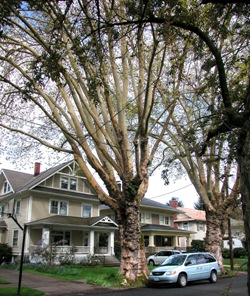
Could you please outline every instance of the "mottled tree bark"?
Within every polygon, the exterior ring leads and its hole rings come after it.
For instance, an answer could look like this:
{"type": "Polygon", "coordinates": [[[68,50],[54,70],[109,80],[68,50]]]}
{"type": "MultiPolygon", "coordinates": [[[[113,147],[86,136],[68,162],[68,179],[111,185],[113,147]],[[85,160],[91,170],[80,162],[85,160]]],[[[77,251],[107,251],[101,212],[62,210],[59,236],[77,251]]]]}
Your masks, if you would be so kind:
{"type": "Polygon", "coordinates": [[[148,271],[144,249],[144,245],[141,234],[140,217],[139,206],[137,200],[132,202],[127,202],[124,208],[118,214],[118,221],[121,246],[121,258],[120,273],[132,282],[138,281],[138,279],[142,280],[147,279],[148,271]]]}
{"type": "MultiPolygon", "coordinates": [[[[207,228],[206,232],[205,245],[205,250],[215,255],[216,259],[218,260],[221,271],[224,272],[223,263],[222,251],[223,241],[223,234],[222,216],[225,217],[225,213],[221,211],[206,211],[206,222],[207,228]]],[[[224,217],[223,220],[225,221],[224,217]]]]}

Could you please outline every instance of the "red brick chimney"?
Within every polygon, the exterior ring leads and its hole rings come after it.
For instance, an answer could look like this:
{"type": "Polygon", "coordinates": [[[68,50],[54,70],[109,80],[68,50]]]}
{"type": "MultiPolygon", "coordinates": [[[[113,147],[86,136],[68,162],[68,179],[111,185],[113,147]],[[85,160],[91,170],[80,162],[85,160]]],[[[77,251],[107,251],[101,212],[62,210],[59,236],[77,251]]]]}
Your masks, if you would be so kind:
{"type": "MultiPolygon", "coordinates": [[[[173,198],[169,201],[169,205],[174,208],[177,208],[178,206],[178,198],[172,197],[173,198]]],[[[173,217],[174,220],[177,220],[177,214],[174,214],[173,217]]],[[[176,223],[174,223],[174,228],[178,229],[176,228],[178,228],[178,224],[176,223]]]]}
{"type": "Polygon", "coordinates": [[[34,176],[38,176],[40,173],[40,171],[41,163],[37,162],[35,162],[34,167],[34,176]]]}
{"type": "Polygon", "coordinates": [[[177,208],[178,206],[178,198],[172,197],[173,198],[169,201],[169,205],[172,207],[177,208]]]}

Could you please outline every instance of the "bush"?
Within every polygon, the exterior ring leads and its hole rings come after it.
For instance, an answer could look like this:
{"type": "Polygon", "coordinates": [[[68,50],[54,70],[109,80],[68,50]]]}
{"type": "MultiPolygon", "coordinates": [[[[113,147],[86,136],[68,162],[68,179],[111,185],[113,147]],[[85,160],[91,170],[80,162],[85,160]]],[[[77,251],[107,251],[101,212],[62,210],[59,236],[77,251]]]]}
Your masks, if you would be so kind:
{"type": "Polygon", "coordinates": [[[223,258],[230,258],[230,250],[226,248],[225,247],[222,251],[222,254],[223,258]]]}
{"type": "Polygon", "coordinates": [[[233,249],[234,258],[242,258],[246,256],[247,254],[246,249],[242,248],[237,248],[233,249]]]}
{"type": "Polygon", "coordinates": [[[8,263],[7,264],[11,262],[12,256],[12,248],[7,244],[0,244],[0,265],[4,263],[8,263]]]}
{"type": "Polygon", "coordinates": [[[192,250],[200,252],[204,252],[205,250],[204,241],[202,240],[192,240],[191,244],[192,248],[192,250]]]}

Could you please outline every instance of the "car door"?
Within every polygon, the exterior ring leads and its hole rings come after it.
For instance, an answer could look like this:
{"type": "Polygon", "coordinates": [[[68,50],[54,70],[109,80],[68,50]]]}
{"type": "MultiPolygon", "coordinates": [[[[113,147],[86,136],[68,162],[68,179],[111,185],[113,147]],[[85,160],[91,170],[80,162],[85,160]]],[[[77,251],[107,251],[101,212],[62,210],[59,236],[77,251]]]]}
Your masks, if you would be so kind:
{"type": "Polygon", "coordinates": [[[187,274],[188,278],[188,281],[193,281],[199,279],[199,268],[197,264],[196,255],[189,255],[186,261],[185,266],[185,270],[187,274]]]}

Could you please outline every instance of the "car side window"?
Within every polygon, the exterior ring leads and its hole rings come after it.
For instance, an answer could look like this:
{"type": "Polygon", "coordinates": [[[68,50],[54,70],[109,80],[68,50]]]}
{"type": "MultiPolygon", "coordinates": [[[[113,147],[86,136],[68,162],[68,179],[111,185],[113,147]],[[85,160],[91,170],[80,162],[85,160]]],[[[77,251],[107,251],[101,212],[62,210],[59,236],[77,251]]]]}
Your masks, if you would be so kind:
{"type": "Polygon", "coordinates": [[[207,263],[214,262],[217,260],[212,256],[213,255],[207,254],[205,255],[204,256],[207,263]]]}
{"type": "Polygon", "coordinates": [[[194,255],[192,255],[188,257],[187,261],[188,265],[196,265],[197,263],[196,256],[194,255]]]}
{"type": "Polygon", "coordinates": [[[163,256],[163,252],[161,252],[163,251],[159,252],[155,255],[159,256],[163,256]]]}
{"type": "Polygon", "coordinates": [[[202,254],[198,254],[197,256],[196,254],[197,264],[202,264],[207,263],[207,261],[204,255],[202,254]]]}

